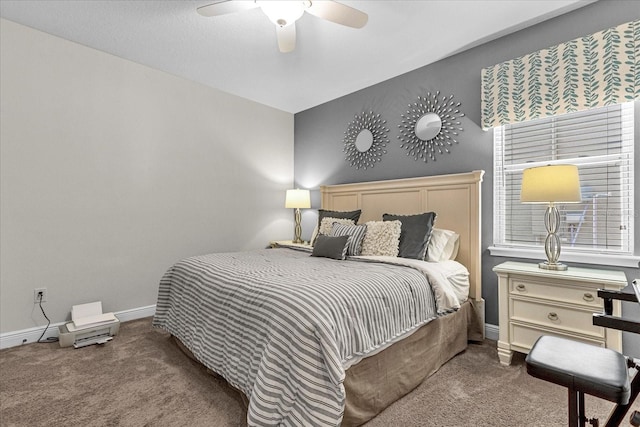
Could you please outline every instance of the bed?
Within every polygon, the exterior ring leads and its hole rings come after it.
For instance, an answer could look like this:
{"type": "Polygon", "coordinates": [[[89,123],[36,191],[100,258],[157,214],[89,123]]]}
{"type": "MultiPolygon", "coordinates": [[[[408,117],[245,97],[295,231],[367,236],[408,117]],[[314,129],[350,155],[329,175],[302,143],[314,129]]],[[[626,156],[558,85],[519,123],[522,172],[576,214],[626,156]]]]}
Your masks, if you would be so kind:
{"type": "Polygon", "coordinates": [[[446,283],[438,284],[438,267],[432,263],[353,256],[344,262],[322,257],[310,257],[308,252],[294,248],[267,249],[242,253],[212,254],[181,260],[166,273],[160,284],[154,326],[167,330],[185,351],[247,397],[248,425],[360,425],[409,392],[451,358],[465,349],[469,340],[483,340],[484,306],[481,295],[480,224],[480,191],[483,171],[468,173],[321,187],[322,209],[330,211],[362,211],[358,222],[379,221],[385,213],[407,215],[437,211],[437,226],[460,234],[456,261],[465,266],[468,273],[468,299],[452,299],[446,283]],[[403,301],[399,309],[390,301],[403,301]]]}

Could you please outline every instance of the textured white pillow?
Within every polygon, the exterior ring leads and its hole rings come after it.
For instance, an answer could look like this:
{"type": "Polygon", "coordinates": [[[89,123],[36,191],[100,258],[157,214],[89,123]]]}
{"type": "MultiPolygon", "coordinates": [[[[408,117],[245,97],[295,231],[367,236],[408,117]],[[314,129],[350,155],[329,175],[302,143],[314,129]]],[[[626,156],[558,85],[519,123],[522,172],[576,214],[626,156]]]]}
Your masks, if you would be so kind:
{"type": "Polygon", "coordinates": [[[454,260],[457,255],[459,247],[459,235],[455,231],[433,228],[427,251],[427,261],[439,262],[449,260],[454,260]]]}
{"type": "Polygon", "coordinates": [[[319,229],[317,234],[324,235],[330,235],[334,223],[345,225],[355,225],[353,220],[349,219],[337,218],[330,217],[326,217],[321,220],[319,229]]]}
{"type": "Polygon", "coordinates": [[[395,220],[393,221],[370,221],[365,223],[367,230],[363,241],[361,255],[366,256],[390,256],[397,257],[399,252],[399,243],[401,231],[401,221],[395,220]]]}

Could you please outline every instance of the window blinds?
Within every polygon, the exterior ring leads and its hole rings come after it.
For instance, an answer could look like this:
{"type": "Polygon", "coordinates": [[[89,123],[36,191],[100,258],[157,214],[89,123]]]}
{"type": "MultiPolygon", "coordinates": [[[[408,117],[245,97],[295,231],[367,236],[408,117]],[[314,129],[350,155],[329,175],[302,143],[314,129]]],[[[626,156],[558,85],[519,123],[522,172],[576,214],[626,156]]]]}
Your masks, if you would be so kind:
{"type": "Polygon", "coordinates": [[[633,254],[633,144],[634,104],[629,102],[531,121],[505,125],[494,129],[495,156],[494,225],[494,245],[505,247],[539,247],[544,244],[547,232],[543,222],[546,205],[520,204],[520,189],[523,170],[530,167],[552,164],[575,164],[579,167],[582,203],[558,205],[561,215],[560,234],[563,252],[572,251],[582,251],[594,253],[633,254]]]}

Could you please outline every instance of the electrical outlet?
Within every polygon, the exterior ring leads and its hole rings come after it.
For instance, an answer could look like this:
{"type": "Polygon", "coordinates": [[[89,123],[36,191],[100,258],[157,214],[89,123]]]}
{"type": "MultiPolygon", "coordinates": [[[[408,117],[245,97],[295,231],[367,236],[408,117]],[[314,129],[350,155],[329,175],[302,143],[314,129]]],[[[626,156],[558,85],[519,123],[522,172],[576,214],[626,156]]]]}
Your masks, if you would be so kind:
{"type": "Polygon", "coordinates": [[[34,304],[37,304],[41,302],[46,302],[47,300],[47,288],[38,288],[34,289],[34,304]]]}

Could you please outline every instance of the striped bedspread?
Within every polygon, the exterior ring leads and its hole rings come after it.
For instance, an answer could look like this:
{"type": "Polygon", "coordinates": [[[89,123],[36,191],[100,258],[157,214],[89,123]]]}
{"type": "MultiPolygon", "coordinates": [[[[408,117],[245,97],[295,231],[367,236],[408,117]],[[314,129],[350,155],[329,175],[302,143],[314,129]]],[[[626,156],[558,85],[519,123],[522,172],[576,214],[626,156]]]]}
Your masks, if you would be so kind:
{"type": "Polygon", "coordinates": [[[179,262],[166,272],[160,283],[154,325],[173,334],[206,366],[222,376],[249,398],[247,421],[250,426],[335,426],[340,424],[344,412],[345,396],[343,384],[346,369],[354,360],[373,353],[406,335],[437,316],[433,291],[423,272],[411,267],[353,259],[342,261],[308,256],[309,252],[281,248],[235,253],[223,253],[192,257],[179,262]]]}

